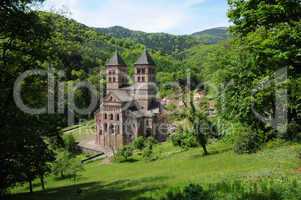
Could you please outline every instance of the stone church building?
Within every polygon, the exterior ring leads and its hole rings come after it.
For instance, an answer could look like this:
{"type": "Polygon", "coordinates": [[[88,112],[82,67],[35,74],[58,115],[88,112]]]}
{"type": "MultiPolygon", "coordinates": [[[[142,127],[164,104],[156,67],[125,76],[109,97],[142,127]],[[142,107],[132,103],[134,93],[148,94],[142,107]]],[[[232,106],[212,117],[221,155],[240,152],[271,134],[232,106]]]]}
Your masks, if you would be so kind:
{"type": "Polygon", "coordinates": [[[134,75],[132,85],[129,85],[127,66],[120,55],[116,52],[106,65],[106,95],[101,103],[99,111],[96,114],[96,144],[99,145],[103,148],[117,149],[132,142],[138,136],[156,136],[156,129],[160,112],[160,106],[159,102],[156,98],[155,71],[155,64],[149,53],[145,50],[136,62],[134,66],[134,75]]]}

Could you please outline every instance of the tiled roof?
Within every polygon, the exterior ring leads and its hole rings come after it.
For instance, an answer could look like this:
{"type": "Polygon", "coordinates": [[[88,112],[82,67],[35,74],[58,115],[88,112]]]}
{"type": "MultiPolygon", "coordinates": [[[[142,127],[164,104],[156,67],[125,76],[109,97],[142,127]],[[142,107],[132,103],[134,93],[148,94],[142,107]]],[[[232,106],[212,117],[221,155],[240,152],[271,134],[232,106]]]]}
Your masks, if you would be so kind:
{"type": "Polygon", "coordinates": [[[124,102],[128,102],[133,101],[133,97],[132,97],[124,90],[114,90],[110,92],[112,93],[112,94],[117,97],[120,101],[124,102]]]}
{"type": "Polygon", "coordinates": [[[118,51],[115,51],[114,55],[113,55],[109,61],[108,61],[106,65],[109,66],[113,66],[118,65],[116,66],[121,65],[126,65],[124,61],[120,55],[119,55],[118,51]]]}
{"type": "Polygon", "coordinates": [[[138,59],[135,64],[136,65],[155,65],[155,64],[152,58],[147,51],[148,50],[144,50],[144,51],[140,57],[138,59]]]}

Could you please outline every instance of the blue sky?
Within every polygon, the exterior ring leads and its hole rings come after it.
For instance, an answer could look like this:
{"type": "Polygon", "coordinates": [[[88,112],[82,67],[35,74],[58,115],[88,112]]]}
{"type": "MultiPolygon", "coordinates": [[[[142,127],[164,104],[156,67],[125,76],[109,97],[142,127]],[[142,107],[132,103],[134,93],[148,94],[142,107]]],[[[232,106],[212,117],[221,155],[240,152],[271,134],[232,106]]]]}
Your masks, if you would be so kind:
{"type": "Polygon", "coordinates": [[[68,11],[68,16],[86,25],[96,27],[108,27],[117,25],[129,28],[135,30],[139,30],[147,32],[165,32],[175,34],[187,34],[214,27],[228,26],[229,24],[228,20],[226,16],[227,10],[227,0],[47,0],[44,4],[44,9],[59,12],[63,10],[68,11]]]}

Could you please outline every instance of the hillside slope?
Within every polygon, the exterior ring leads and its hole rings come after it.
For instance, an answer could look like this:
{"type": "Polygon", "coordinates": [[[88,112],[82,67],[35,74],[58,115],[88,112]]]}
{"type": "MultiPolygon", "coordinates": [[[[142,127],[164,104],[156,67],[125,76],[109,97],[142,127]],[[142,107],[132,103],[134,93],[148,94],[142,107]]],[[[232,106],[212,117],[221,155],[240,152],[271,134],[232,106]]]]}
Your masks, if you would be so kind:
{"type": "Polygon", "coordinates": [[[150,48],[170,54],[173,53],[177,53],[197,45],[209,44],[213,44],[226,39],[229,37],[228,33],[227,28],[216,28],[203,31],[189,35],[183,35],[179,36],[165,33],[147,33],[140,31],[134,31],[123,27],[117,26],[107,28],[96,28],[97,31],[114,37],[121,38],[127,38],[137,42],[143,44],[149,48],[150,48]]]}
{"type": "MultiPolygon", "coordinates": [[[[238,155],[233,152],[231,145],[221,143],[217,143],[209,145],[210,156],[202,157],[200,147],[186,151],[172,146],[171,143],[164,143],[155,147],[159,160],[152,162],[143,161],[138,155],[132,162],[124,163],[102,164],[98,161],[86,165],[82,176],[75,185],[69,180],[58,180],[52,177],[48,179],[47,192],[37,192],[32,195],[14,195],[12,199],[33,200],[43,199],[48,200],[64,200],[70,198],[77,199],[76,189],[79,188],[83,189],[81,199],[121,199],[147,199],[150,197],[157,197],[163,194],[170,187],[182,186],[191,183],[196,183],[207,184],[225,181],[229,182],[247,178],[255,180],[259,178],[270,177],[279,177],[283,176],[297,178],[301,176],[295,170],[300,164],[297,157],[297,151],[301,145],[287,144],[270,149],[265,149],[257,154],[243,155],[238,155]]],[[[14,192],[22,192],[24,188],[19,188],[14,192]]]]}

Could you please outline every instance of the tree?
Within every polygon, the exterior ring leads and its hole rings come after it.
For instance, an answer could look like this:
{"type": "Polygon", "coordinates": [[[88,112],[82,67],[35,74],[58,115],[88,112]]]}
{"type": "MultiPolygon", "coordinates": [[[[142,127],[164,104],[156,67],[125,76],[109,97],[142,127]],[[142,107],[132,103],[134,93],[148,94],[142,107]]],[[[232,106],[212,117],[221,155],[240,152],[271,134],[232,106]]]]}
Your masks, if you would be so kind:
{"type": "Polygon", "coordinates": [[[208,137],[210,134],[210,123],[208,117],[208,102],[203,98],[201,103],[199,106],[199,110],[196,109],[193,99],[193,92],[191,92],[190,95],[190,107],[188,119],[192,122],[193,126],[194,134],[198,143],[200,144],[203,149],[204,155],[208,155],[209,154],[207,148],[208,137]]]}
{"type": "MultiPolygon", "coordinates": [[[[239,119],[249,124],[253,129],[262,130],[265,132],[271,132],[273,137],[286,137],[290,131],[291,123],[301,123],[300,100],[300,85],[301,78],[300,61],[300,48],[298,48],[301,44],[301,23],[300,19],[301,13],[301,5],[299,0],[270,1],[262,0],[253,0],[247,1],[233,0],[229,0],[230,9],[228,15],[230,19],[234,24],[231,28],[235,41],[234,45],[239,48],[241,59],[247,51],[248,62],[238,59],[233,72],[228,78],[233,80],[234,84],[227,91],[229,105],[238,104],[239,109],[235,109],[234,115],[239,116],[239,119]],[[288,109],[288,121],[289,125],[287,131],[276,130],[275,125],[277,119],[267,123],[263,123],[257,119],[251,111],[252,103],[257,112],[262,113],[266,113],[267,118],[275,119],[277,114],[277,109],[288,109]],[[274,78],[277,71],[282,75],[287,72],[287,79],[273,84],[253,95],[250,90],[255,88],[266,79],[274,78]],[[280,97],[276,90],[287,90],[288,99],[287,106],[285,102],[276,105],[275,97],[280,97]],[[234,94],[237,99],[233,98],[234,94]]],[[[265,139],[269,139],[268,135],[265,139]]]]}
{"type": "Polygon", "coordinates": [[[53,162],[52,166],[52,170],[53,174],[63,179],[68,178],[72,178],[75,182],[78,175],[78,173],[83,170],[83,167],[80,161],[66,150],[65,149],[62,149],[58,150],[55,162],[53,162]]]}
{"type": "Polygon", "coordinates": [[[69,134],[64,137],[64,141],[65,149],[71,154],[75,154],[77,151],[77,143],[74,137],[72,136],[74,135],[69,134]]]}
{"type": "Polygon", "coordinates": [[[133,148],[130,146],[124,146],[123,148],[119,149],[115,155],[114,154],[114,158],[115,160],[120,162],[121,161],[130,161],[128,160],[132,157],[133,153],[133,148]]]}
{"type": "Polygon", "coordinates": [[[134,140],[132,144],[134,148],[140,150],[140,151],[144,149],[145,147],[145,141],[146,139],[142,136],[137,137],[135,140],[134,140]]]}
{"type": "MultiPolygon", "coordinates": [[[[23,1],[17,0],[1,1],[0,8],[0,20],[1,24],[0,33],[0,61],[1,69],[0,88],[1,92],[0,97],[0,133],[1,137],[0,144],[0,195],[2,195],[7,187],[13,185],[17,182],[29,181],[31,186],[31,181],[40,174],[42,177],[47,170],[47,163],[52,160],[51,152],[46,143],[47,139],[59,137],[58,130],[60,126],[57,116],[44,114],[38,115],[32,115],[22,112],[15,103],[13,96],[13,90],[15,81],[19,75],[28,70],[33,69],[45,69],[49,66],[47,64],[51,56],[49,53],[48,42],[50,37],[51,29],[50,23],[43,23],[34,11],[30,10],[29,4],[43,1],[27,0],[23,1]]],[[[33,76],[23,81],[21,85],[23,99],[26,104],[36,108],[43,106],[46,102],[47,84],[46,77],[41,77],[33,76]]]]}

